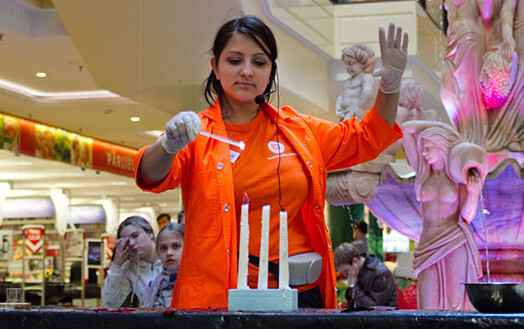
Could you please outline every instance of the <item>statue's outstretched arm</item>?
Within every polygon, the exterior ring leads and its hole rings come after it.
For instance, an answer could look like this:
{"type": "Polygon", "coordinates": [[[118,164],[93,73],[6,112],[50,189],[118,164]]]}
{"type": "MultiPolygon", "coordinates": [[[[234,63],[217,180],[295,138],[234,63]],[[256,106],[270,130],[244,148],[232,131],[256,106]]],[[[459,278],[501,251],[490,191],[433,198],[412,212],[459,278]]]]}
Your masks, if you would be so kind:
{"type": "Polygon", "coordinates": [[[461,205],[461,215],[464,220],[469,224],[474,219],[476,215],[479,198],[481,187],[480,177],[471,170],[469,172],[467,184],[460,187],[461,205]]]}
{"type": "Polygon", "coordinates": [[[449,158],[449,173],[451,179],[460,185],[460,193],[461,215],[469,224],[475,217],[479,198],[485,178],[489,169],[489,162],[487,154],[485,150],[476,144],[466,142],[462,142],[453,147],[450,151],[449,158]]]}

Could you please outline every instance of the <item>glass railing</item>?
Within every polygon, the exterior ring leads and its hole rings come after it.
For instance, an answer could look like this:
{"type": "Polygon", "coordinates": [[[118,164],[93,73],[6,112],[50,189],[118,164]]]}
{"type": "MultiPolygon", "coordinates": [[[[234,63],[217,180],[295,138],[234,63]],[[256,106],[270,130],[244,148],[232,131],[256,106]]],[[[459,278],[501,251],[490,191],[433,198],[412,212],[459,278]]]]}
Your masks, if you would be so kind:
{"type": "MultiPolygon", "coordinates": [[[[447,21],[447,12],[444,6],[444,0],[414,0],[418,2],[428,15],[434,24],[445,34],[447,29],[448,22],[447,21]]],[[[372,2],[386,2],[399,1],[397,0],[330,0],[334,5],[343,4],[353,3],[372,2]]]]}

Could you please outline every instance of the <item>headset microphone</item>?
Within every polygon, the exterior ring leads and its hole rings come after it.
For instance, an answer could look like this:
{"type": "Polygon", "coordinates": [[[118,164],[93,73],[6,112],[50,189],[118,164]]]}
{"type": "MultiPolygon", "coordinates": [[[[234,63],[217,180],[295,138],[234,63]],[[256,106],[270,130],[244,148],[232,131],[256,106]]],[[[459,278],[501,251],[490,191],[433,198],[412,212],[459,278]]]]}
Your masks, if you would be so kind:
{"type": "Polygon", "coordinates": [[[277,91],[277,89],[275,89],[267,93],[259,95],[255,97],[255,104],[256,102],[259,106],[260,105],[265,102],[265,97],[277,91]]]}

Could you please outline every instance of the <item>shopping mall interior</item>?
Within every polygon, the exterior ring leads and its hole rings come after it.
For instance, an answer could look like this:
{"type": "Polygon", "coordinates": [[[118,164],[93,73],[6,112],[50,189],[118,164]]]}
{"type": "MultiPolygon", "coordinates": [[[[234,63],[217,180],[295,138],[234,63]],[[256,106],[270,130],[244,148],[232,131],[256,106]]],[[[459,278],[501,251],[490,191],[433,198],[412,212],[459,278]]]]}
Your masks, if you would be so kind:
{"type": "MultiPolygon", "coordinates": [[[[439,96],[442,59],[446,43],[444,1],[414,1],[242,0],[157,0],[153,1],[131,0],[94,1],[76,0],[0,0],[0,126],[3,142],[0,152],[0,236],[3,240],[0,252],[0,284],[25,284],[32,303],[100,307],[100,291],[118,223],[131,214],[138,214],[147,218],[156,230],[156,215],[168,212],[174,219],[182,207],[179,189],[159,194],[143,192],[135,186],[131,157],[139,149],[155,142],[168,120],[180,111],[187,110],[198,112],[205,108],[202,83],[210,71],[210,48],[216,29],[228,19],[252,13],[260,18],[274,31],[279,47],[278,93],[270,97],[273,105],[290,105],[302,113],[337,122],[335,103],[348,76],[341,58],[342,49],[352,44],[363,42],[379,54],[377,29],[391,21],[401,25],[409,33],[408,64],[404,77],[416,79],[425,89],[423,109],[434,109],[440,121],[450,122],[439,96]],[[23,239],[28,230],[37,228],[36,236],[41,235],[45,251],[38,256],[26,256],[23,239]],[[73,278],[72,269],[80,263],[82,277],[73,278]],[[85,282],[80,288],[74,282],[85,282]]],[[[413,240],[400,234],[381,237],[384,255],[390,253],[393,264],[399,254],[412,254],[413,240]]],[[[398,275],[408,281],[414,279],[409,270],[398,275]]],[[[325,209],[331,216],[338,212],[325,209]]]]}

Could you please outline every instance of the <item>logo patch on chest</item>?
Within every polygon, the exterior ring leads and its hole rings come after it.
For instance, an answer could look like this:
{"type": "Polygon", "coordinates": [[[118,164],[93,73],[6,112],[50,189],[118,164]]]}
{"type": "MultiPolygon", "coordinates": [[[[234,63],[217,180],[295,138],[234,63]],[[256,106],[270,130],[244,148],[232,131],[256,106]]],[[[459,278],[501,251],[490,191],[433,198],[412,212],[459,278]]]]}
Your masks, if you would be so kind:
{"type": "Polygon", "coordinates": [[[281,143],[279,143],[271,141],[271,142],[268,143],[268,149],[272,152],[277,154],[279,153],[283,153],[285,149],[284,145],[281,143]]]}

